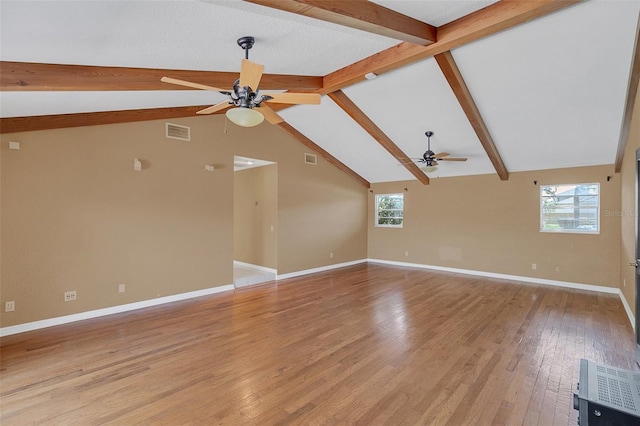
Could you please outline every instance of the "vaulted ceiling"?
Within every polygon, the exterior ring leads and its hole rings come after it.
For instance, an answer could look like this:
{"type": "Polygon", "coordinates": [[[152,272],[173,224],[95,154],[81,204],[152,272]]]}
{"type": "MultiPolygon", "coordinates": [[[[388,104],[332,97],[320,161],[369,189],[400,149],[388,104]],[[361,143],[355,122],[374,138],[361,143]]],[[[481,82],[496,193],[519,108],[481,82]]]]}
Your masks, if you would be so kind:
{"type": "Polygon", "coordinates": [[[244,54],[235,40],[249,34],[257,39],[249,59],[266,67],[259,89],[308,91],[322,94],[321,105],[275,106],[283,122],[275,124],[299,140],[366,186],[371,183],[415,179],[427,185],[430,178],[494,173],[497,179],[507,180],[510,172],[606,164],[619,172],[640,71],[637,37],[640,0],[630,1],[444,1],[366,0],[86,1],[0,1],[0,131],[4,133],[191,116],[200,109],[226,100],[217,91],[191,90],[159,81],[166,76],[229,89],[238,75],[244,54]],[[426,173],[410,160],[426,151],[426,130],[434,131],[431,149],[469,158],[466,162],[441,162],[436,172],[426,173]]]}

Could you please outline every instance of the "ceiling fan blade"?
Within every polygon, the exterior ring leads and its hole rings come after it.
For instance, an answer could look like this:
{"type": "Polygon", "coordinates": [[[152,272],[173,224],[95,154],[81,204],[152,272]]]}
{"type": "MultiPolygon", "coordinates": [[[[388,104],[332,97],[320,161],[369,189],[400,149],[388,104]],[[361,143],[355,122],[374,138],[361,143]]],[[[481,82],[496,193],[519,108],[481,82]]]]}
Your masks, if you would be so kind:
{"type": "Polygon", "coordinates": [[[215,112],[223,110],[231,106],[228,101],[223,101],[225,102],[222,102],[212,106],[196,112],[196,114],[211,114],[215,112]]]}
{"type": "Polygon", "coordinates": [[[250,61],[244,58],[242,61],[240,77],[240,87],[250,86],[251,90],[255,92],[258,88],[259,83],[263,73],[264,66],[250,61]]]}
{"type": "Polygon", "coordinates": [[[277,124],[285,121],[284,120],[284,119],[268,106],[264,104],[262,104],[257,108],[260,113],[262,113],[265,118],[269,123],[273,124],[277,124]]]}
{"type": "Polygon", "coordinates": [[[452,157],[448,158],[438,158],[439,161],[467,161],[467,158],[457,157],[452,157]]]}
{"type": "Polygon", "coordinates": [[[435,154],[434,157],[440,159],[441,157],[445,157],[450,155],[450,154],[446,152],[442,152],[442,153],[435,154]]]}
{"type": "Polygon", "coordinates": [[[206,90],[215,91],[217,92],[224,91],[226,90],[210,86],[177,79],[172,78],[168,77],[162,77],[161,80],[163,82],[199,89],[206,90]]]}
{"type": "Polygon", "coordinates": [[[284,93],[271,93],[267,94],[274,99],[269,99],[268,102],[282,103],[289,104],[312,104],[316,105],[320,104],[321,99],[321,95],[316,93],[295,93],[288,92],[284,93]]]}

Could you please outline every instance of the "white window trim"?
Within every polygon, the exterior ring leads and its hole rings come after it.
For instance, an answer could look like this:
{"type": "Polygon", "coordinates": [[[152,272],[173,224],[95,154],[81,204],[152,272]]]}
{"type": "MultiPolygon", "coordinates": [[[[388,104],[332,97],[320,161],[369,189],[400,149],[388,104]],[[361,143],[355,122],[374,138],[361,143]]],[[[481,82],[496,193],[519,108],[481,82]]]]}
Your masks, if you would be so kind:
{"type": "Polygon", "coordinates": [[[601,187],[599,182],[586,182],[585,183],[553,184],[541,185],[539,192],[539,230],[541,233],[558,234],[570,234],[593,235],[599,235],[601,228],[601,187]],[[597,224],[597,230],[588,230],[566,229],[562,228],[557,230],[551,229],[543,229],[543,206],[542,199],[544,187],[555,186],[579,186],[581,185],[596,185],[598,189],[597,224]]]}
{"type": "Polygon", "coordinates": [[[404,222],[404,193],[386,193],[384,194],[376,194],[374,201],[375,218],[374,225],[375,227],[386,228],[403,228],[404,222]],[[403,213],[402,219],[402,223],[398,224],[379,224],[379,214],[378,201],[380,197],[390,197],[393,196],[398,196],[402,197],[403,201],[403,209],[401,210],[403,213]]]}

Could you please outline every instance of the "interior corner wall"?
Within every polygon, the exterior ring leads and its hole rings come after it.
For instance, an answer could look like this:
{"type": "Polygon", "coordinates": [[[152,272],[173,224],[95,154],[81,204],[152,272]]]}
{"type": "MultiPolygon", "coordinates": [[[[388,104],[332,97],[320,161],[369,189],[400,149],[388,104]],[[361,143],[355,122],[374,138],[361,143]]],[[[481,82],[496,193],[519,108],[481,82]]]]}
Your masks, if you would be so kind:
{"type": "Polygon", "coordinates": [[[368,189],[318,155],[317,165],[305,164],[305,153],[314,153],[277,126],[261,125],[252,128],[228,127],[228,136],[234,142],[234,154],[241,156],[269,161],[277,163],[278,183],[278,207],[277,230],[278,252],[277,274],[287,274],[335,264],[367,259],[367,199],[368,189]]]}
{"type": "Polygon", "coordinates": [[[278,199],[277,188],[277,164],[264,165],[234,172],[234,260],[273,269],[277,269],[277,203],[278,199]]]}
{"type": "Polygon", "coordinates": [[[620,280],[619,286],[623,295],[632,311],[634,316],[638,315],[635,304],[636,293],[635,280],[635,269],[628,264],[636,261],[636,229],[638,212],[636,202],[636,150],[640,148],[640,92],[635,99],[634,111],[631,122],[628,140],[625,149],[621,173],[615,177],[621,180],[621,208],[617,211],[621,220],[621,237],[620,280]]]}
{"type": "Polygon", "coordinates": [[[616,211],[620,205],[620,183],[618,179],[606,180],[607,175],[614,175],[612,166],[587,167],[511,173],[508,181],[501,181],[494,175],[485,175],[432,179],[428,186],[412,181],[378,184],[372,186],[374,194],[405,192],[404,228],[374,227],[374,208],[373,193],[369,205],[369,258],[541,279],[618,288],[620,248],[620,217],[601,213],[601,230],[599,235],[544,233],[539,232],[540,214],[539,197],[540,185],[600,182],[601,212],[616,211]]]}
{"type": "Polygon", "coordinates": [[[2,301],[15,300],[15,312],[1,312],[0,323],[4,327],[221,286],[233,283],[232,253],[233,207],[233,151],[229,144],[221,142],[220,120],[192,118],[179,120],[180,124],[191,126],[191,142],[165,138],[165,121],[156,121],[29,132],[1,135],[1,221],[3,250],[1,259],[2,301]],[[77,300],[64,302],[64,292],[77,291],[77,300]],[[211,163],[225,165],[212,172],[205,171],[204,166],[211,163]],[[20,150],[8,150],[9,140],[21,142],[20,150]],[[134,171],[134,157],[142,162],[142,171],[134,171]],[[119,294],[119,284],[125,284],[125,292],[119,294]]]}

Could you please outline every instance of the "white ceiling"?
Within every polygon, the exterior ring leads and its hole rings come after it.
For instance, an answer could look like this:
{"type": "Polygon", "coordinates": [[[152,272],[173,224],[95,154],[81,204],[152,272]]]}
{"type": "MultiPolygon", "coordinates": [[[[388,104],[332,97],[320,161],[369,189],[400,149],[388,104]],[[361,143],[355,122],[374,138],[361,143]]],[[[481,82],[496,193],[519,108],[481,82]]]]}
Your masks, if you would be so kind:
{"type": "MultiPolygon", "coordinates": [[[[509,172],[516,171],[614,163],[634,47],[640,1],[598,1],[589,0],[451,51],[509,172]]],[[[238,37],[251,34],[257,40],[249,59],[265,65],[265,73],[323,76],[400,43],[396,40],[240,1],[1,1],[0,6],[0,60],[8,61],[238,72],[243,53],[236,43],[238,37]]],[[[425,131],[433,130],[432,149],[470,158],[466,163],[443,162],[433,176],[453,176],[496,173],[435,60],[431,58],[342,89],[409,157],[420,157],[426,149],[425,131]]],[[[279,112],[287,122],[370,182],[416,179],[331,100],[325,96],[320,106],[295,106],[279,112]]],[[[206,91],[171,90],[163,91],[97,92],[0,92],[0,117],[9,117],[212,104],[225,100],[222,95],[206,91]]],[[[439,26],[484,7],[494,1],[427,1],[375,0],[379,4],[431,24],[439,26]]]]}

